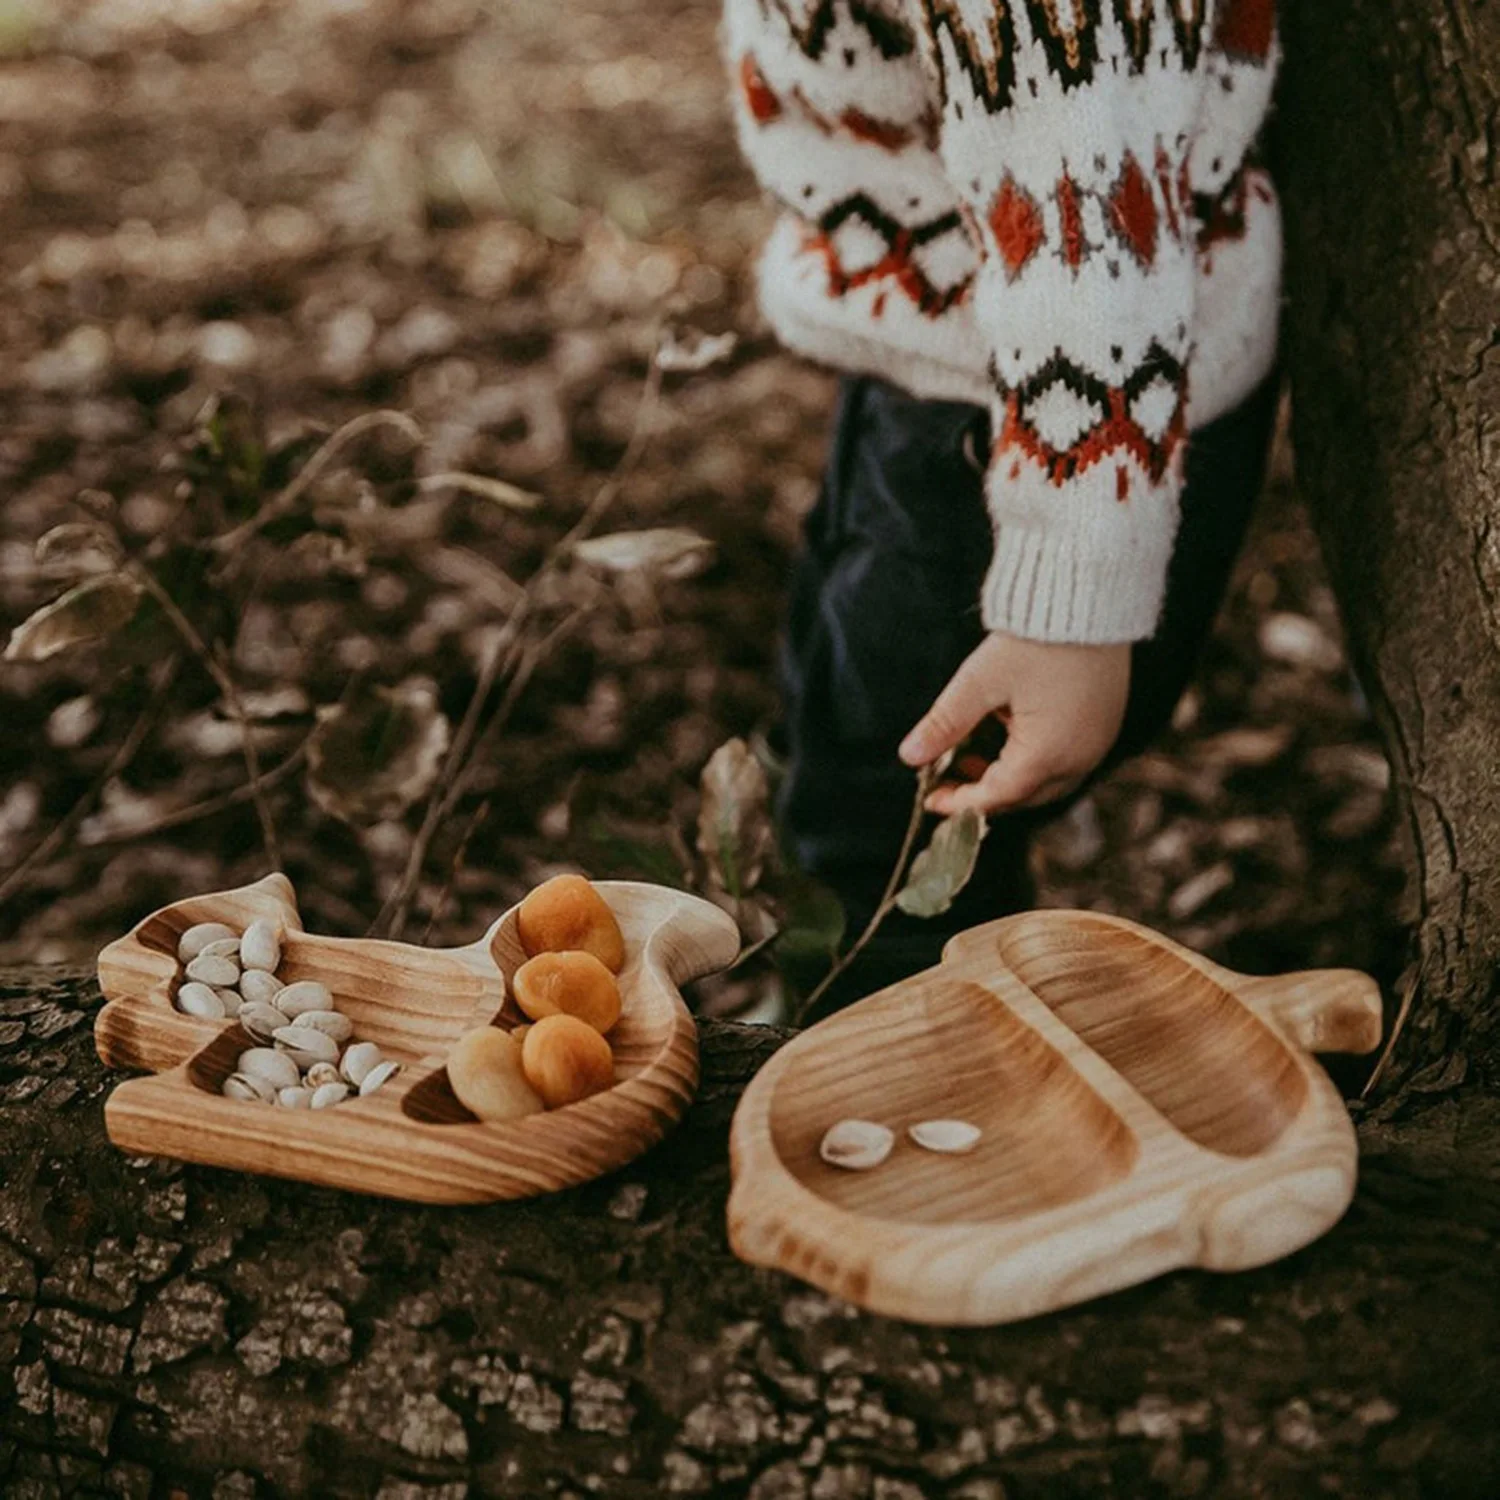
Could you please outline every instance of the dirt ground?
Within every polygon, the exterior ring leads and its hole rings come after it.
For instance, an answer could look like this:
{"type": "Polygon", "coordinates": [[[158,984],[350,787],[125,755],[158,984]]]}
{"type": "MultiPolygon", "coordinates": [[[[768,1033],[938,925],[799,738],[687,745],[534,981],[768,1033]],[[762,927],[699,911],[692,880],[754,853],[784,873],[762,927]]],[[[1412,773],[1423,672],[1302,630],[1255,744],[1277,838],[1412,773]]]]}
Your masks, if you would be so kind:
{"type": "MultiPolygon", "coordinates": [[[[192,487],[185,445],[210,397],[241,395],[268,449],[380,407],[410,413],[425,437],[415,458],[388,435],[366,459],[379,498],[453,468],[501,477],[544,497],[527,515],[477,502],[408,511],[310,574],[287,547],[265,561],[226,637],[229,669],[257,708],[259,757],[274,767],[352,680],[430,680],[435,705],[456,726],[516,584],[535,570],[627,449],[658,325],[742,333],[727,364],[667,378],[643,455],[611,510],[609,528],[688,526],[712,540],[717,560],[695,576],[604,599],[539,667],[424,866],[412,936],[464,942],[542,873],[572,861],[599,875],[639,873],[645,845],[692,815],[698,771],[723,739],[766,729],[776,712],[772,664],[787,559],[818,484],[833,378],[777,351],[749,306],[748,260],[769,217],[734,149],[707,0],[136,0],[0,0],[0,348],[0,623],[10,628],[60,590],[32,548],[90,489],[111,495],[120,527],[144,552],[192,487]]],[[[1248,970],[1354,963],[1390,979],[1401,961],[1401,876],[1382,753],[1343,655],[1335,608],[1284,452],[1199,679],[1160,749],[1125,768],[1050,833],[1036,854],[1046,901],[1121,911],[1248,970]]],[[[90,651],[0,669],[0,876],[87,796],[68,838],[27,870],[0,908],[0,959],[82,960],[144,912],[174,897],[254,879],[267,863],[236,731],[210,675],[189,658],[154,710],[140,685],[156,663],[90,651]],[[138,724],[138,747],[109,775],[111,757],[138,724]],[[155,827],[202,802],[209,813],[155,827]]],[[[270,806],[309,927],[363,931],[408,860],[417,811],[351,827],[305,794],[300,769],[275,784],[270,806]]]]}

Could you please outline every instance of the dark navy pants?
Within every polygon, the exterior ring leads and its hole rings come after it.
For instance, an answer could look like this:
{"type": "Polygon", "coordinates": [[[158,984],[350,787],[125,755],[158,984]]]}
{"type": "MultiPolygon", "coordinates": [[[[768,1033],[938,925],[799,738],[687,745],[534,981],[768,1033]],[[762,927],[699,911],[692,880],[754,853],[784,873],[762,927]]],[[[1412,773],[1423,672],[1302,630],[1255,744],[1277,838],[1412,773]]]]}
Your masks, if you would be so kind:
{"type": "MultiPolygon", "coordinates": [[[[841,382],[830,450],[818,501],[806,521],[804,546],[795,563],[782,665],[786,770],[778,807],[786,847],[798,865],[834,888],[844,901],[853,936],[872,912],[896,858],[915,792],[915,775],[898,761],[897,746],[983,636],[977,601],[993,546],[976,456],[989,452],[989,413],[971,404],[917,399],[878,377],[846,376],[841,382]]],[[[1234,410],[1192,433],[1188,445],[1180,528],[1170,566],[1164,613],[1155,637],[1134,647],[1129,699],[1121,735],[1099,773],[1146,746],[1171,718],[1212,625],[1264,477],[1280,383],[1272,377],[1234,410]]],[[[924,921],[896,914],[828,999],[838,1005],[935,962],[945,938],[966,927],[1028,906],[1033,895],[1026,871],[1029,836],[1057,807],[993,819],[974,879],[949,915],[924,921]]]]}

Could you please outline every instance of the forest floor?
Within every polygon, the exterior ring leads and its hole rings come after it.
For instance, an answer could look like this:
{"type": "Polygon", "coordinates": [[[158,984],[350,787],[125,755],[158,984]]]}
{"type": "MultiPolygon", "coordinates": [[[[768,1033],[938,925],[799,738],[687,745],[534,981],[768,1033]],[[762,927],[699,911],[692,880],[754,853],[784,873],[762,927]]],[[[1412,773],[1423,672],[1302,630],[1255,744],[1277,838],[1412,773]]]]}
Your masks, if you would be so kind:
{"type": "MultiPolygon", "coordinates": [[[[698,374],[670,374],[606,528],[691,527],[715,544],[712,565],[650,588],[586,593],[570,635],[542,658],[422,867],[411,936],[465,942],[543,873],[573,862],[600,876],[651,872],[644,848],[692,819],[699,771],[721,741],[767,729],[776,710],[772,665],[787,563],[816,487],[832,407],[833,378],[777,351],[749,305],[749,259],[769,218],[734,147],[715,39],[716,7],[701,0],[300,0],[0,0],[0,348],[0,625],[11,628],[60,590],[33,545],[53,525],[78,519],[77,494],[104,491],[123,535],[145,555],[176,510],[206,402],[238,397],[267,454],[379,407],[415,417],[426,444],[414,459],[384,438],[346,502],[378,518],[322,552],[269,549],[227,629],[225,663],[254,709],[260,761],[279,765],[353,679],[431,682],[430,702],[457,726],[505,611],[628,448],[659,327],[741,332],[732,358],[698,374]],[[373,494],[457,468],[500,477],[543,497],[525,514],[475,499],[370,510],[373,494]]],[[[1270,488],[1198,680],[1158,749],[1124,767],[1047,834],[1035,854],[1045,902],[1117,910],[1247,970],[1353,963],[1391,980],[1401,961],[1401,862],[1384,758],[1343,651],[1334,603],[1281,446],[1270,488]]],[[[27,869],[0,906],[0,960],[79,961],[159,903],[258,877],[268,861],[235,725],[203,663],[189,656],[156,700],[141,696],[155,662],[90,651],[0,669],[0,879],[85,797],[66,838],[27,869]]],[[[357,934],[400,881],[418,821],[414,810],[350,824],[305,793],[299,770],[275,783],[267,807],[310,928],[357,934]]]]}

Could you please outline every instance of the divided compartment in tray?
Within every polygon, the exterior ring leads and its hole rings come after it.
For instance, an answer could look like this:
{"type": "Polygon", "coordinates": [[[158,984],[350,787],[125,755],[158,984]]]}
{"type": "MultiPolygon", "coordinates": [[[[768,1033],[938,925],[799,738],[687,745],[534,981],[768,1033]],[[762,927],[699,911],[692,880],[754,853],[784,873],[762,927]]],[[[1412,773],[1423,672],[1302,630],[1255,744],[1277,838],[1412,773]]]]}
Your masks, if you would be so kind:
{"type": "MultiPolygon", "coordinates": [[[[642,1073],[671,1041],[673,1026],[671,1013],[657,1007],[644,1014],[641,1007],[629,1005],[628,999],[620,1018],[607,1036],[614,1056],[616,1086],[642,1073]]],[[[428,1125],[473,1125],[479,1121],[454,1095],[445,1067],[439,1065],[402,1095],[401,1110],[412,1119],[428,1125]]],[[[526,957],[514,932],[514,914],[509,915],[483,946],[495,961],[505,989],[509,989],[511,977],[526,957]]],[[[527,1021],[510,997],[490,1010],[476,1009],[469,1021],[433,1051],[444,1054],[463,1032],[491,1021],[507,1031],[527,1021]]],[[[627,938],[625,966],[618,977],[622,995],[627,997],[645,982],[643,945],[627,938]]]]}
{"type": "Polygon", "coordinates": [[[1308,1095],[1308,1083],[1294,1055],[1247,1005],[1169,947],[1116,923],[1071,913],[1066,925],[1047,913],[1008,920],[996,940],[1000,960],[1079,1039],[1102,1058],[1182,1134],[1202,1148],[1232,1157],[1252,1157],[1272,1147],[1301,1112],[1308,1095]]]}
{"type": "Polygon", "coordinates": [[[819,1023],[816,1047],[805,1044],[789,1058],[768,1106],[774,1150],[791,1174],[821,1199],[873,1218],[920,1224],[986,1223],[1049,1210],[1096,1193],[1128,1175],[1140,1151],[1130,1128],[1050,1044],[981,985],[934,974],[920,980],[920,990],[871,999],[854,1011],[819,1023]],[[846,1117],[867,1119],[894,1129],[899,1139],[889,1159],[874,1171],[853,1172],[829,1166],[818,1155],[826,1129],[846,1117]],[[957,1117],[982,1129],[980,1144],[969,1154],[943,1155],[918,1148],[905,1137],[907,1126],[925,1119],[957,1117]]]}

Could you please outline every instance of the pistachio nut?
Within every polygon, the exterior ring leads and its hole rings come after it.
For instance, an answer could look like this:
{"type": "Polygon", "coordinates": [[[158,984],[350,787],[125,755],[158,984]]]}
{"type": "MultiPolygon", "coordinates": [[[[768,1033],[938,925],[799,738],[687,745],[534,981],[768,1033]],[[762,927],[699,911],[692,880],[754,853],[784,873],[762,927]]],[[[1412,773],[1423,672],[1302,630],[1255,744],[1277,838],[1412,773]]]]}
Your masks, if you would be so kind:
{"type": "Polygon", "coordinates": [[[332,1038],[315,1029],[294,1024],[280,1028],[273,1033],[273,1039],[277,1047],[293,1059],[300,1067],[305,1068],[319,1061],[335,1063],[339,1055],[339,1046],[332,1038]]]}
{"type": "Polygon", "coordinates": [[[235,937],[234,930],[221,922],[209,921],[190,926],[179,937],[177,951],[178,960],[185,964],[196,958],[209,943],[235,937]]]}
{"type": "Polygon", "coordinates": [[[258,969],[248,968],[242,972],[239,983],[239,993],[245,1001],[262,1004],[273,1004],[284,986],[273,974],[258,969]]]}
{"type": "Polygon", "coordinates": [[[240,970],[237,963],[225,956],[200,954],[188,963],[185,970],[187,978],[215,986],[231,986],[236,984],[240,977],[240,970]]]}
{"type": "Polygon", "coordinates": [[[227,1014],[225,1005],[218,992],[208,984],[196,981],[188,981],[179,987],[176,997],[176,1008],[184,1014],[205,1019],[223,1019],[227,1014]]]}
{"type": "Polygon", "coordinates": [[[245,969],[272,973],[279,963],[281,956],[280,936],[274,923],[266,919],[258,919],[247,927],[240,941],[240,962],[245,969]]]}
{"type": "Polygon", "coordinates": [[[372,1042],[354,1042],[345,1049],[340,1065],[340,1071],[345,1080],[357,1088],[362,1084],[367,1074],[384,1060],[380,1048],[372,1042]]]}
{"type": "Polygon", "coordinates": [[[256,1047],[244,1051],[238,1057],[236,1067],[239,1074],[261,1080],[270,1086],[273,1092],[277,1089],[296,1086],[301,1083],[301,1073],[294,1059],[286,1053],[267,1047],[256,1047]]]}
{"type": "Polygon", "coordinates": [[[359,1097],[365,1097],[374,1093],[399,1071],[401,1066],[398,1062],[388,1060],[379,1063],[367,1072],[359,1086],[359,1097]]]}
{"type": "Polygon", "coordinates": [[[302,980],[285,986],[276,997],[276,1005],[288,1018],[295,1019],[306,1011],[325,1011],[334,1009],[332,993],[326,985],[318,981],[302,980]]]}

